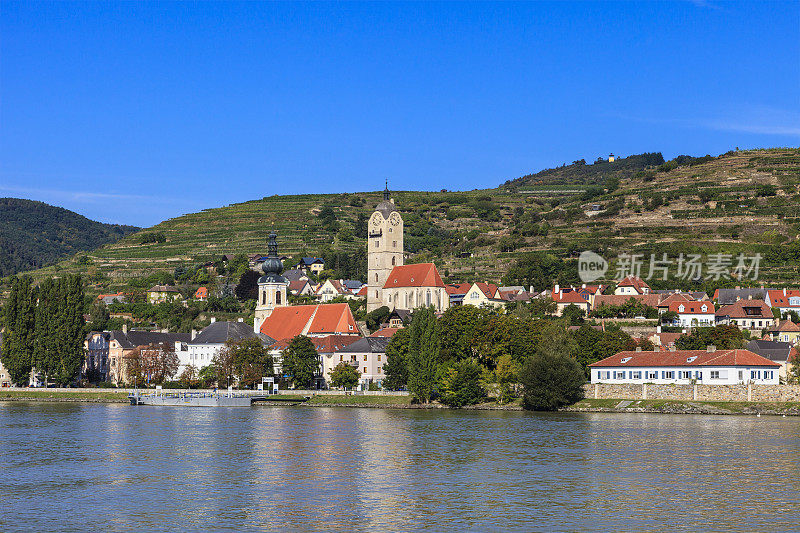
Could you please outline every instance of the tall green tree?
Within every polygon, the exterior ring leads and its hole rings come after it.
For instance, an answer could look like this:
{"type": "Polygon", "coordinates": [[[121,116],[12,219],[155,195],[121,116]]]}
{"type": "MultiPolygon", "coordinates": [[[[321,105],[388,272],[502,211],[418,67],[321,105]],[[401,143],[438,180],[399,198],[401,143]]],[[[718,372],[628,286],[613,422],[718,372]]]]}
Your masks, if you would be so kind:
{"type": "Polygon", "coordinates": [[[418,309],[414,314],[410,329],[410,336],[408,360],[408,386],[410,391],[420,402],[427,403],[431,400],[435,391],[440,348],[439,339],[437,335],[436,318],[432,307],[418,309]]]}
{"type": "Polygon", "coordinates": [[[407,386],[408,380],[408,358],[410,339],[410,328],[403,328],[394,333],[386,349],[386,355],[387,361],[383,369],[386,376],[383,382],[383,387],[390,390],[398,390],[407,386]]]}
{"type": "Polygon", "coordinates": [[[232,358],[233,372],[240,386],[251,388],[261,381],[262,377],[269,377],[274,375],[274,364],[272,356],[259,338],[253,337],[237,341],[229,340],[225,349],[229,350],[232,358]]]}
{"type": "Polygon", "coordinates": [[[483,367],[474,359],[470,358],[455,362],[447,367],[441,380],[440,389],[442,403],[452,407],[460,407],[477,403],[486,397],[486,392],[481,382],[483,367]]]}
{"type": "Polygon", "coordinates": [[[59,366],[60,356],[59,325],[61,306],[61,288],[59,283],[46,278],[34,291],[34,299],[37,303],[35,309],[35,321],[32,365],[37,371],[45,376],[45,382],[49,381],[57,372],[59,366]]]}
{"type": "Polygon", "coordinates": [[[562,406],[571,404],[583,398],[582,386],[586,380],[583,369],[573,355],[579,350],[576,341],[560,327],[554,324],[546,328],[541,341],[535,352],[525,363],[521,372],[520,379],[523,385],[523,408],[535,410],[555,410],[562,406]]]}
{"type": "Polygon", "coordinates": [[[329,372],[332,386],[346,389],[350,389],[358,385],[361,374],[357,368],[350,364],[344,361],[342,361],[334,368],[329,372]]]}
{"type": "Polygon", "coordinates": [[[296,388],[307,388],[313,385],[315,377],[320,373],[320,363],[318,354],[312,341],[307,336],[299,335],[292,339],[287,347],[283,352],[282,361],[282,369],[284,374],[289,376],[296,388]]]}
{"type": "Polygon", "coordinates": [[[84,348],[83,350],[85,328],[84,311],[85,296],[81,277],[77,275],[70,275],[59,280],[57,284],[60,290],[58,321],[57,328],[61,344],[59,362],[54,375],[54,380],[63,385],[70,383],[77,377],[84,362],[84,348]]]}
{"type": "Polygon", "coordinates": [[[10,376],[12,382],[19,386],[27,386],[33,362],[33,352],[35,319],[30,276],[12,277],[9,298],[4,308],[5,328],[2,344],[2,361],[10,376]]]}

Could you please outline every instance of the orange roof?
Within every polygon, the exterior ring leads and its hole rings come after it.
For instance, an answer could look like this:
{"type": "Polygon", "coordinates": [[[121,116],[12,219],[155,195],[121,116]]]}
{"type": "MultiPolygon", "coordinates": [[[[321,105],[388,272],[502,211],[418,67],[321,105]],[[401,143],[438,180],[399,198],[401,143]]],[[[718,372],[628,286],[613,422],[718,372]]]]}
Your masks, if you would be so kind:
{"type": "Polygon", "coordinates": [[[467,283],[461,283],[459,284],[449,284],[445,286],[446,292],[450,295],[466,294],[471,287],[471,284],[467,283]]]}
{"type": "Polygon", "coordinates": [[[762,300],[751,300],[741,300],[729,305],[721,307],[716,314],[720,316],[727,316],[730,318],[760,318],[773,319],[772,309],[762,300]],[[745,311],[745,307],[752,310],[749,314],[745,311]]]}
{"type": "Polygon", "coordinates": [[[206,298],[208,295],[208,291],[206,287],[199,287],[195,293],[194,296],[196,298],[206,298]]]}
{"type": "Polygon", "coordinates": [[[475,284],[482,293],[488,298],[494,298],[498,291],[498,289],[496,285],[488,283],[476,282],[475,284]]]}
{"type": "Polygon", "coordinates": [[[113,294],[101,294],[97,296],[97,299],[102,299],[108,297],[115,297],[124,296],[124,293],[120,292],[113,294]]]}
{"type": "Polygon", "coordinates": [[[606,295],[600,294],[595,297],[594,305],[594,309],[598,309],[601,305],[614,306],[625,304],[632,298],[639,303],[646,306],[655,308],[658,304],[660,300],[660,295],[651,293],[644,295],[640,294],[632,295],[606,295]]]}
{"type": "Polygon", "coordinates": [[[434,263],[420,263],[400,266],[395,266],[389,276],[383,288],[408,287],[437,287],[446,288],[442,280],[434,263]]]}
{"type": "Polygon", "coordinates": [[[679,302],[696,301],[691,296],[684,293],[674,293],[669,295],[661,301],[658,305],[658,307],[668,307],[674,302],[679,302]]]}
{"type": "Polygon", "coordinates": [[[369,286],[365,285],[355,294],[358,296],[363,297],[367,297],[368,293],[368,287],[369,286]]]}
{"type": "MultiPolygon", "coordinates": [[[[361,339],[361,336],[351,335],[330,335],[323,337],[311,337],[310,339],[315,346],[318,353],[332,353],[353,343],[361,339]]],[[[287,348],[292,339],[286,338],[275,343],[270,347],[273,349],[283,350],[287,348]]]]}
{"type": "Polygon", "coordinates": [[[305,305],[282,307],[278,307],[273,310],[270,316],[266,318],[260,329],[261,332],[277,340],[290,339],[300,334],[319,335],[340,333],[345,334],[359,334],[355,320],[348,304],[344,303],[332,304],[305,305]]]}
{"type": "Polygon", "coordinates": [[[400,328],[385,327],[380,329],[369,335],[369,337],[384,337],[391,338],[400,328]]]}
{"type": "Polygon", "coordinates": [[[567,292],[562,291],[557,293],[553,293],[552,298],[556,303],[569,303],[581,305],[588,305],[588,301],[581,296],[578,292],[572,290],[567,292]]]}
{"type": "Polygon", "coordinates": [[[777,367],[781,365],[745,349],[732,349],[730,350],[718,350],[711,352],[704,350],[649,351],[624,351],[590,365],[590,367],[657,367],[716,366],[757,366],[777,367]],[[623,364],[622,359],[627,359],[623,364]]]}
{"type": "Polygon", "coordinates": [[[770,331],[793,332],[800,332],[800,326],[799,326],[790,320],[786,319],[788,320],[781,321],[776,325],[771,328],[770,331]]]}
{"type": "Polygon", "coordinates": [[[794,289],[786,290],[786,293],[782,290],[768,290],[768,298],[774,307],[797,307],[790,304],[789,297],[796,297],[800,296],[800,290],[794,289]]]}
{"type": "Polygon", "coordinates": [[[616,285],[619,287],[624,287],[629,286],[634,288],[640,293],[644,293],[644,289],[650,289],[649,285],[643,280],[639,277],[635,276],[627,276],[616,285]]]}
{"type": "Polygon", "coordinates": [[[715,306],[709,301],[687,301],[683,302],[679,301],[674,301],[669,306],[669,310],[681,314],[715,314],[715,306]],[[702,309],[705,305],[705,310],[702,309]],[[683,310],[680,310],[682,306],[683,310]]]}

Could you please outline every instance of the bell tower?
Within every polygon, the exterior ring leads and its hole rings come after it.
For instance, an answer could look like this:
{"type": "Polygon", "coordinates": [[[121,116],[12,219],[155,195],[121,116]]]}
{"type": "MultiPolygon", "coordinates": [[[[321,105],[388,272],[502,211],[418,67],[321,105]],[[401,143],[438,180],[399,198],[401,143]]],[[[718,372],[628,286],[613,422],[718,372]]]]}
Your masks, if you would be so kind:
{"type": "Polygon", "coordinates": [[[268,249],[268,254],[261,267],[264,274],[258,281],[258,298],[255,311],[254,330],[257,334],[265,319],[270,316],[274,308],[288,305],[287,294],[288,280],[281,275],[284,266],[278,255],[277,248],[276,235],[273,231],[269,236],[268,249]]]}
{"type": "Polygon", "coordinates": [[[403,240],[404,228],[403,221],[389,192],[387,179],[386,187],[383,194],[383,200],[376,207],[368,223],[368,272],[367,313],[387,304],[383,296],[383,287],[393,268],[404,264],[404,244],[403,240]]]}

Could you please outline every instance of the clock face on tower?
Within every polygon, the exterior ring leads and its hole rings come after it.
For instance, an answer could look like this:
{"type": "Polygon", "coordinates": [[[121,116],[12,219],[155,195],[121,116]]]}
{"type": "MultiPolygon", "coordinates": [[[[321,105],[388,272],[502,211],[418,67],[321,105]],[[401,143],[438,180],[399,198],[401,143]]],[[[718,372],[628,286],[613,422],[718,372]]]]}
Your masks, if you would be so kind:
{"type": "Polygon", "coordinates": [[[380,214],[376,212],[371,218],[371,224],[376,227],[380,225],[381,221],[381,217],[382,218],[380,214]]]}
{"type": "Polygon", "coordinates": [[[391,214],[390,219],[390,223],[394,226],[398,226],[401,221],[400,215],[395,212],[391,214]]]}

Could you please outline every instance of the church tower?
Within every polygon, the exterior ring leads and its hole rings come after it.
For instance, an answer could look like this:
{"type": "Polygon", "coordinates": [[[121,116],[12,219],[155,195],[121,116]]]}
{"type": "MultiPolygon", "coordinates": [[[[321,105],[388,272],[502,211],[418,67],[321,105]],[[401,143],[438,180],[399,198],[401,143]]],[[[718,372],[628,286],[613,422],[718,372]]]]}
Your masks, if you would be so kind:
{"type": "Polygon", "coordinates": [[[265,319],[270,316],[274,308],[288,305],[287,294],[288,280],[281,275],[284,266],[278,255],[277,248],[276,235],[273,231],[269,236],[268,249],[268,254],[261,267],[264,274],[258,281],[258,298],[255,311],[254,330],[257,334],[265,319]]]}
{"type": "Polygon", "coordinates": [[[383,201],[378,204],[368,223],[368,273],[367,312],[370,312],[386,304],[383,297],[383,287],[393,268],[404,264],[404,243],[403,238],[404,230],[403,221],[389,193],[387,180],[383,201]]]}

